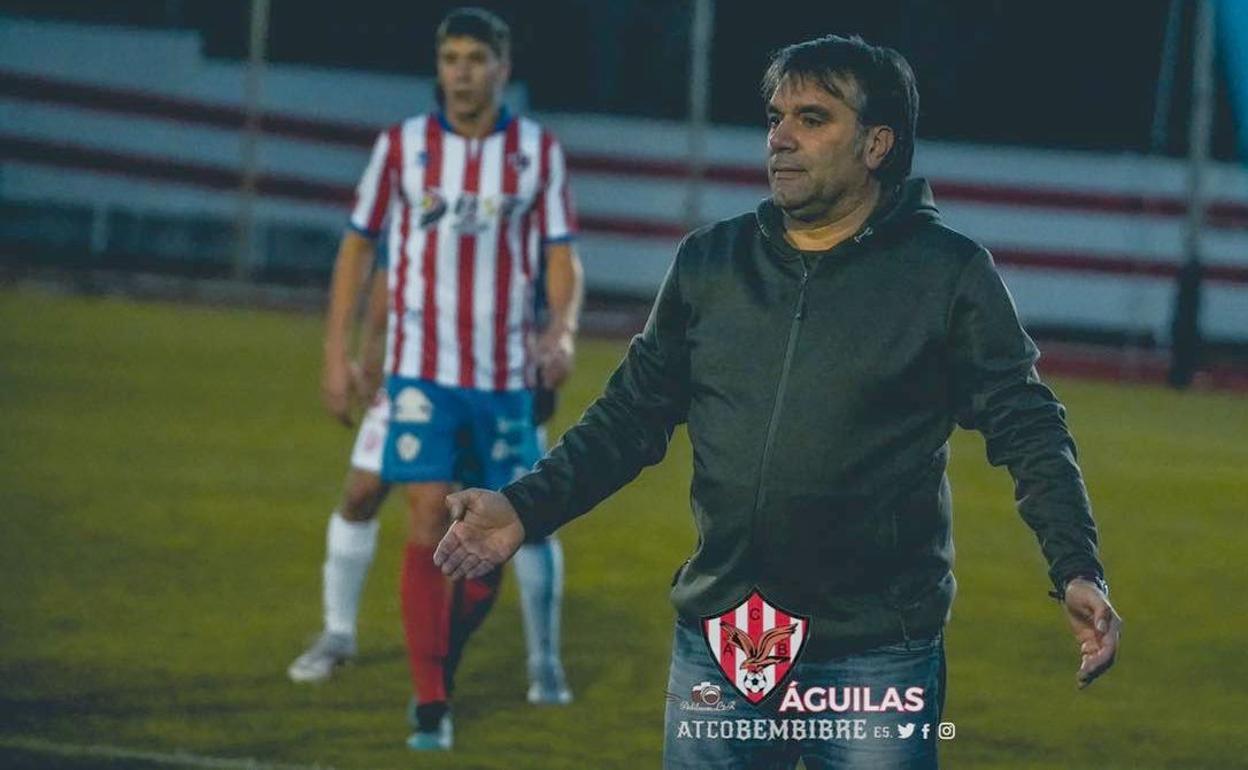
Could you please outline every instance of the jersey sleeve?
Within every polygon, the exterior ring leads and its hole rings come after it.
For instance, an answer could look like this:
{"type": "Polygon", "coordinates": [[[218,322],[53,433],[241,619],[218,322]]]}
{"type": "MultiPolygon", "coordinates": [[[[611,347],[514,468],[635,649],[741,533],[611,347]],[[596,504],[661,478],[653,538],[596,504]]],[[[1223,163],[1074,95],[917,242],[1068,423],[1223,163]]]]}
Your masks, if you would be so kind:
{"type": "Polygon", "coordinates": [[[389,206],[396,179],[397,161],[392,150],[394,143],[391,136],[393,130],[382,132],[375,141],[369,161],[357,186],[349,220],[349,227],[368,238],[375,239],[380,235],[389,206]]]}
{"type": "Polygon", "coordinates": [[[547,244],[571,240],[576,235],[577,225],[569,191],[565,155],[560,144],[551,134],[543,132],[542,141],[542,186],[538,208],[541,242],[547,244]]]}

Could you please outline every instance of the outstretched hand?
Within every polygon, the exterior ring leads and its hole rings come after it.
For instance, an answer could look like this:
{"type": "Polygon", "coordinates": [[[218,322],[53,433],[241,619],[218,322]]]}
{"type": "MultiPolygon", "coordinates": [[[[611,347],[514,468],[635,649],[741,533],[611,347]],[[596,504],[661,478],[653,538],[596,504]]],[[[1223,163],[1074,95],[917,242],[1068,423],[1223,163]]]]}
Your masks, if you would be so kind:
{"type": "Polygon", "coordinates": [[[1123,622],[1110,604],[1106,596],[1094,583],[1076,577],[1068,583],[1065,592],[1064,606],[1073,631],[1080,644],[1081,664],[1077,674],[1077,684],[1080,689],[1085,688],[1113,665],[1119,644],[1123,622]]]}
{"type": "Polygon", "coordinates": [[[509,500],[503,494],[482,489],[471,488],[450,495],[446,498],[453,523],[438,545],[433,558],[435,564],[452,580],[477,578],[483,576],[508,560],[520,546],[524,538],[524,528],[509,500]]]}

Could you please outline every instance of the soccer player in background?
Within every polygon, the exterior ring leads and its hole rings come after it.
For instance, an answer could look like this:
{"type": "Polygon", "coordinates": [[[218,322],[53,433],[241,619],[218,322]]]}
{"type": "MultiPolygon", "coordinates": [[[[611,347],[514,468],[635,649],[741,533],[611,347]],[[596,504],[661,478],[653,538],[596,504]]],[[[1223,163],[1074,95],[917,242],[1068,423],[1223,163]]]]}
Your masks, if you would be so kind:
{"type": "MultiPolygon", "coordinates": [[[[350,457],[341,506],[331,514],[327,530],[326,558],[322,570],[323,629],[313,643],[289,665],[288,676],[296,683],[319,683],[327,680],[356,654],[357,625],[361,595],[376,549],[378,530],[376,516],[391,488],[379,478],[390,405],[381,384],[388,313],[388,264],[385,249],[378,245],[373,270],[367,289],[367,304],[356,363],[351,364],[351,385],[355,399],[369,399],[350,457]]],[[[564,556],[557,536],[522,545],[514,560],[519,586],[530,679],[527,700],[536,705],[565,705],[573,699],[563,673],[559,648],[564,556]]],[[[556,393],[555,389],[539,386],[535,393],[534,417],[541,452],[547,444],[544,423],[554,415],[556,393]]],[[[546,312],[543,268],[535,285],[535,317],[542,328],[546,312]]],[[[474,481],[465,467],[465,477],[458,480],[470,486],[474,481]]]]}
{"type": "MultiPolygon", "coordinates": [[[[432,562],[434,548],[450,522],[445,500],[459,477],[465,441],[480,483],[495,489],[525,473],[539,457],[532,387],[557,388],[570,372],[582,293],[581,268],[571,242],[575,228],[562,149],[552,135],[530,119],[509,115],[500,98],[510,73],[510,31],[498,17],[476,8],[451,11],[437,28],[436,49],[441,110],[405,120],[380,134],[357,190],[357,199],[336,260],[327,321],[323,398],[330,413],[348,422],[352,388],[347,339],[361,284],[372,257],[374,240],[385,230],[388,247],[388,330],[384,362],[387,421],[379,481],[401,485],[410,522],[399,589],[414,692],[412,750],[447,750],[453,745],[449,707],[453,672],[467,638],[497,594],[498,571],[462,581],[449,582],[432,562]],[[544,266],[548,319],[535,341],[531,339],[535,284],[544,266]]],[[[551,694],[555,702],[569,700],[555,651],[558,623],[533,626],[541,656],[530,657],[531,695],[551,694]]],[[[557,591],[535,599],[535,613],[557,617],[557,591]]],[[[547,573],[558,572],[557,544],[537,552],[547,573]]]]}

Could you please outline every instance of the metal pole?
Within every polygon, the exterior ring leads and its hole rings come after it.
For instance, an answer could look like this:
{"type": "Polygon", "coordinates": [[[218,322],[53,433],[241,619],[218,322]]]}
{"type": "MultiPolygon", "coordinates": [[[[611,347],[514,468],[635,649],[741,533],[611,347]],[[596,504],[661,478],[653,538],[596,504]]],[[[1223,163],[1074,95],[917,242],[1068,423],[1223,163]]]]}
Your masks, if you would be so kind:
{"type": "Polygon", "coordinates": [[[1189,129],[1188,206],[1184,236],[1185,262],[1179,273],[1173,325],[1172,353],[1169,380],[1171,385],[1181,388],[1191,384],[1199,363],[1201,340],[1199,321],[1202,264],[1201,259],[1201,239],[1206,210],[1205,172],[1208,161],[1214,97],[1213,88],[1213,62],[1214,16],[1211,0],[1197,0],[1196,21],[1194,31],[1193,94],[1189,129]]]}
{"type": "Polygon", "coordinates": [[[714,0],[695,0],[693,7],[690,54],[689,116],[687,142],[687,153],[689,173],[685,204],[684,221],[686,227],[691,229],[700,225],[702,221],[702,202],[706,161],[706,137],[709,120],[711,48],[714,22],[714,0]]]}
{"type": "Polygon", "coordinates": [[[1182,9],[1184,0],[1171,0],[1169,8],[1159,69],[1150,139],[1150,150],[1153,155],[1163,155],[1168,138],[1168,128],[1171,109],[1173,87],[1177,66],[1177,52],[1182,23],[1182,9]]]}
{"type": "Polygon", "coordinates": [[[258,155],[262,114],[262,85],[266,54],[270,8],[270,0],[251,0],[249,56],[244,82],[244,122],[240,146],[241,175],[234,279],[242,281],[249,280],[255,263],[255,219],[254,212],[257,193],[258,169],[258,155]]]}

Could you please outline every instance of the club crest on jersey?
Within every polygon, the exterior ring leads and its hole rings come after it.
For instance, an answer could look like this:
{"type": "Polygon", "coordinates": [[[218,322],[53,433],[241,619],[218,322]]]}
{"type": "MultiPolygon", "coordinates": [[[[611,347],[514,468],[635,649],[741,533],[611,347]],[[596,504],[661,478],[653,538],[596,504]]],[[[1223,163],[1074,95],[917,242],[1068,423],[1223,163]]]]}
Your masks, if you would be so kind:
{"type": "Polygon", "coordinates": [[[786,611],[770,603],[756,587],[740,604],[724,612],[702,619],[702,631],[712,656],[730,683],[751,703],[758,703],[779,686],[791,671],[808,637],[809,619],[786,611]]]}
{"type": "Polygon", "coordinates": [[[521,152],[518,152],[507,155],[506,162],[520,174],[531,165],[531,158],[526,154],[521,152]]]}
{"type": "Polygon", "coordinates": [[[448,208],[445,198],[436,190],[428,189],[423,192],[420,204],[419,226],[423,229],[435,224],[446,214],[448,208]]]}

